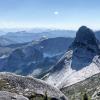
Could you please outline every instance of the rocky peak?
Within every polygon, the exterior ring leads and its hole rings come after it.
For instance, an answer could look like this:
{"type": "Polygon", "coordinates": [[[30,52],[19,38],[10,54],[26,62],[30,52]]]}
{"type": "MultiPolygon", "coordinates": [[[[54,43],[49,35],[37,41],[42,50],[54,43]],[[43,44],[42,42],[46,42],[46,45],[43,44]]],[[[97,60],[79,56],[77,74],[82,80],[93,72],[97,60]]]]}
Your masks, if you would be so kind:
{"type": "Polygon", "coordinates": [[[90,29],[84,26],[83,26],[81,27],[80,27],[76,34],[76,37],[69,49],[61,58],[56,64],[49,72],[47,76],[44,76],[48,79],[45,79],[47,82],[52,84],[58,87],[58,88],[62,88],[60,87],[71,85],[78,82],[83,80],[99,72],[100,71],[99,69],[100,65],[99,61],[100,57],[99,58],[100,50],[98,46],[97,39],[95,37],[94,32],[90,29]],[[59,79],[63,80],[59,82],[59,79]]]}
{"type": "Polygon", "coordinates": [[[76,33],[76,37],[74,41],[71,46],[71,48],[74,48],[72,49],[77,48],[84,48],[92,51],[96,53],[99,53],[99,48],[97,40],[95,36],[95,34],[92,30],[85,26],[81,26],[77,32],[76,33]]]}
{"type": "Polygon", "coordinates": [[[97,41],[94,33],[92,30],[85,26],[81,26],[77,32],[76,35],[75,41],[73,42],[82,44],[86,45],[88,44],[91,45],[97,45],[97,41]]]}

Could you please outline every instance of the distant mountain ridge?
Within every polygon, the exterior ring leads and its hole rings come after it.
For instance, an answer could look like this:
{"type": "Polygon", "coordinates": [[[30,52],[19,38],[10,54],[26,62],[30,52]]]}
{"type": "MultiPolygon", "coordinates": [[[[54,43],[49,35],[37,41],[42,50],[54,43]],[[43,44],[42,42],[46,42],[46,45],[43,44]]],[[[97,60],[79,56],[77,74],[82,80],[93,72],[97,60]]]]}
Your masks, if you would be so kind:
{"type": "MultiPolygon", "coordinates": [[[[30,42],[34,40],[38,40],[43,37],[49,38],[64,37],[74,38],[76,35],[76,31],[70,30],[62,30],[58,29],[58,30],[43,29],[37,30],[39,29],[35,29],[35,32],[34,30],[32,31],[33,30],[29,31],[18,31],[6,32],[6,33],[2,31],[2,33],[0,37],[4,42],[6,39],[6,43],[4,45],[2,41],[0,41],[0,44],[3,44],[3,46],[11,44],[21,43],[30,42]]],[[[98,40],[100,40],[100,34],[99,36],[100,32],[100,31],[95,31],[95,35],[98,40]]]]}
{"type": "Polygon", "coordinates": [[[8,43],[3,45],[13,44],[20,43],[30,42],[34,40],[35,41],[45,37],[46,38],[51,38],[62,37],[66,37],[73,38],[75,34],[75,31],[67,30],[46,30],[44,31],[39,32],[35,32],[29,31],[30,32],[25,31],[11,32],[9,32],[4,35],[0,36],[0,38],[3,38],[11,41],[15,41],[13,42],[9,42],[8,40],[8,43]]]}
{"type": "Polygon", "coordinates": [[[56,38],[45,39],[38,41],[34,41],[27,43],[19,44],[15,44],[2,47],[1,45],[0,50],[1,48],[0,55],[0,62],[1,68],[0,66],[0,71],[5,71],[12,72],[23,75],[28,75],[30,74],[35,77],[40,77],[38,78],[42,77],[41,74],[43,74],[49,70],[49,68],[51,68],[57,61],[66,51],[71,43],[72,43],[73,39],[72,38],[68,38],[58,37],[56,38]],[[65,42],[67,43],[65,46],[65,42]]]}

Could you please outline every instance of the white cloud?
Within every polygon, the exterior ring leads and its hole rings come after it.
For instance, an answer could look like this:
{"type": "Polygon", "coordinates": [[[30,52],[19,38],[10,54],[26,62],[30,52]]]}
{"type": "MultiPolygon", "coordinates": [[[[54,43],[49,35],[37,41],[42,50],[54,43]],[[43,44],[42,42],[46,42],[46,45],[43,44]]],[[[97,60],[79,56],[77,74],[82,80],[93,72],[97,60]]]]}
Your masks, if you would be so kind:
{"type": "Polygon", "coordinates": [[[58,15],[59,13],[60,12],[56,11],[55,10],[54,15],[58,15]]]}

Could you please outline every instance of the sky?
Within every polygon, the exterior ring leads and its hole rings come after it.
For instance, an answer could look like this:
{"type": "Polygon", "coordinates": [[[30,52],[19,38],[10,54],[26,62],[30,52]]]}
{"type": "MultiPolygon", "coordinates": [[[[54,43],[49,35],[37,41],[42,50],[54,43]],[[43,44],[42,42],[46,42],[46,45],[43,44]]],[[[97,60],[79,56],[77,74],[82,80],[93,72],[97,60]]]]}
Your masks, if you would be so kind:
{"type": "Polygon", "coordinates": [[[84,25],[85,25],[94,29],[100,29],[100,0],[0,0],[0,28],[51,28],[68,29],[76,29],[81,26],[84,25]]]}

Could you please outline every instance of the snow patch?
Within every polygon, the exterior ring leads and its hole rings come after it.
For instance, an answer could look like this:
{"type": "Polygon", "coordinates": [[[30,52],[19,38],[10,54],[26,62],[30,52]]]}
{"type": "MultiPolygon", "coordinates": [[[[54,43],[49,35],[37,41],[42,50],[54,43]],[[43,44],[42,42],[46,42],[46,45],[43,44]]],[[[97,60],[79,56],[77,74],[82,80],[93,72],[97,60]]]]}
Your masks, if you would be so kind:
{"type": "Polygon", "coordinates": [[[2,55],[0,58],[1,59],[3,59],[9,56],[6,55],[2,55]]]}

